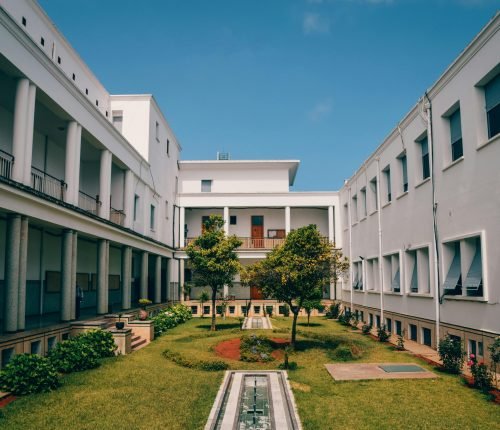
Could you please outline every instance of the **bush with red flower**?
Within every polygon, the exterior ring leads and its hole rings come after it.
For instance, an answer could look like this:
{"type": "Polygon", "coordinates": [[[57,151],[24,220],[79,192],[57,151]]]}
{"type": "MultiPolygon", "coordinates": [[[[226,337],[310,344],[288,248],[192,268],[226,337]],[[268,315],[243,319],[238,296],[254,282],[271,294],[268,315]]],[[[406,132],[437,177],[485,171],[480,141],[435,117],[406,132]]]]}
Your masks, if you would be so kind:
{"type": "Polygon", "coordinates": [[[467,363],[467,365],[470,369],[473,376],[473,383],[474,387],[479,389],[484,392],[488,392],[492,386],[492,377],[491,373],[486,365],[483,361],[478,362],[475,354],[469,354],[469,360],[467,363]]]}

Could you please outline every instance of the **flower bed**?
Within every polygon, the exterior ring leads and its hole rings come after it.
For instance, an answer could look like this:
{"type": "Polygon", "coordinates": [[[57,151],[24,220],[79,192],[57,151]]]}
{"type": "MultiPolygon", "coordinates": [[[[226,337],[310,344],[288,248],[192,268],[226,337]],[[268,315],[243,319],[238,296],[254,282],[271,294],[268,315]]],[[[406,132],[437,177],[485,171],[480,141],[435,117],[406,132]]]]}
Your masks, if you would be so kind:
{"type": "Polygon", "coordinates": [[[183,323],[192,318],[192,314],[190,309],[186,306],[182,304],[178,304],[167,308],[165,311],[159,313],[155,316],[150,319],[154,324],[154,332],[155,338],[161,336],[168,330],[175,327],[180,324],[183,323]]]}

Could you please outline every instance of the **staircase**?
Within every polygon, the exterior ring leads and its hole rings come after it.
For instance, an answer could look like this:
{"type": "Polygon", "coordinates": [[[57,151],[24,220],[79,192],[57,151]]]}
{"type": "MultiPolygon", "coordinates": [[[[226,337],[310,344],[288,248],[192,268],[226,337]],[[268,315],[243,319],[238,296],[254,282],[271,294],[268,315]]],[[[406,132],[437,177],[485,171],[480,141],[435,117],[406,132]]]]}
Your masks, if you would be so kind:
{"type": "Polygon", "coordinates": [[[137,335],[133,335],[131,340],[131,344],[132,352],[134,352],[140,349],[145,346],[146,346],[147,342],[147,340],[137,335]]]}

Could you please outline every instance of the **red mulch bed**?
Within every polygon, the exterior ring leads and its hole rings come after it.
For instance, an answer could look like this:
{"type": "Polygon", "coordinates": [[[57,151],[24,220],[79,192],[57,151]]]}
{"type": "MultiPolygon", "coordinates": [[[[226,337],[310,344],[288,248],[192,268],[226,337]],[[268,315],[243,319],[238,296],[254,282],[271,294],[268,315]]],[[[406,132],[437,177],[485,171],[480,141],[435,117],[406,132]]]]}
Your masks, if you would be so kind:
{"type": "MultiPolygon", "coordinates": [[[[488,392],[492,397],[492,401],[496,403],[496,404],[500,404],[500,390],[496,389],[497,388],[493,388],[488,392]]],[[[471,388],[475,389],[474,385],[474,381],[472,377],[467,375],[461,375],[463,380],[469,388],[471,388]]]]}
{"type": "MultiPolygon", "coordinates": [[[[221,342],[214,347],[214,352],[220,357],[236,361],[240,360],[240,338],[236,338],[221,342]]],[[[271,338],[270,340],[275,344],[277,349],[274,350],[271,354],[276,360],[280,360],[284,358],[284,353],[283,348],[289,344],[289,340],[282,338],[271,338]]]]}
{"type": "Polygon", "coordinates": [[[3,408],[15,400],[16,400],[16,397],[12,395],[9,395],[1,399],[0,400],[0,409],[3,408]]]}

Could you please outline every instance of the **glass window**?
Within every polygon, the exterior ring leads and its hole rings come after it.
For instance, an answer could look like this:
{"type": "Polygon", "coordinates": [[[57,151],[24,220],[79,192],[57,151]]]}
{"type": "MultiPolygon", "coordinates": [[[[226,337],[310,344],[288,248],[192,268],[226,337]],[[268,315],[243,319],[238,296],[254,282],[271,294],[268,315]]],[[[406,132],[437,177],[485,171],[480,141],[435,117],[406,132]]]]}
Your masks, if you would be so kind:
{"type": "Polygon", "coordinates": [[[456,160],[463,156],[462,130],[461,129],[461,116],[460,109],[458,109],[449,117],[450,129],[451,142],[452,156],[452,161],[456,160]]]}
{"type": "Polygon", "coordinates": [[[138,210],[140,197],[137,195],[135,195],[134,198],[134,207],[133,218],[135,222],[138,218],[138,210]]]}
{"type": "Polygon", "coordinates": [[[150,207],[150,229],[153,230],[154,230],[155,226],[155,207],[156,206],[152,205],[150,207]]]}
{"type": "Polygon", "coordinates": [[[212,180],[201,180],[201,192],[211,192],[212,180]]]}
{"type": "Polygon", "coordinates": [[[422,179],[425,179],[430,177],[430,161],[429,159],[428,140],[426,135],[419,143],[421,148],[422,166],[422,179]]]}
{"type": "Polygon", "coordinates": [[[231,215],[230,218],[230,225],[236,225],[237,223],[237,216],[233,215],[231,215]]]}
{"type": "Polygon", "coordinates": [[[500,133],[500,74],[499,74],[485,86],[485,93],[486,109],[488,128],[488,137],[491,138],[495,136],[500,133]]]}
{"type": "Polygon", "coordinates": [[[377,182],[377,178],[373,178],[370,182],[370,187],[372,194],[373,198],[372,202],[372,206],[376,211],[378,208],[378,197],[377,182]]]}
{"type": "Polygon", "coordinates": [[[400,158],[401,167],[402,181],[402,186],[403,192],[407,192],[408,190],[408,181],[407,162],[407,156],[403,154],[400,158]]]}
{"type": "Polygon", "coordinates": [[[390,166],[387,166],[383,171],[385,181],[386,189],[386,194],[387,202],[391,202],[392,201],[391,184],[391,177],[390,166]]]}

